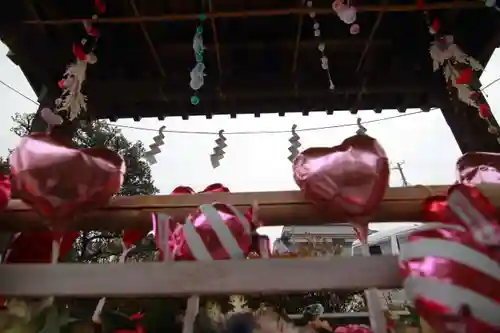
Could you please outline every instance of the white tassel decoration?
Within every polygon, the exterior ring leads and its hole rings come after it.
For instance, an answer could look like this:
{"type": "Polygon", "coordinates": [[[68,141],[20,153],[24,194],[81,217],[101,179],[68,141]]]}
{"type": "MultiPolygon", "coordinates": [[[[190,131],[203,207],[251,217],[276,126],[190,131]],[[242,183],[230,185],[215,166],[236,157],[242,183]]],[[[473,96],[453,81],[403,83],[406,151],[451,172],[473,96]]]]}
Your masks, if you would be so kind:
{"type": "Polygon", "coordinates": [[[213,154],[211,154],[211,162],[212,166],[214,169],[220,166],[220,162],[224,157],[225,153],[224,148],[226,148],[227,144],[225,143],[227,139],[223,136],[224,130],[220,130],[218,134],[219,138],[215,141],[216,145],[213,149],[213,154]]]}
{"type": "Polygon", "coordinates": [[[59,82],[63,91],[61,97],[56,100],[56,111],[59,112],[67,111],[69,120],[73,120],[77,118],[82,111],[86,111],[87,105],[87,97],[83,94],[82,89],[83,84],[86,78],[86,74],[87,64],[94,64],[97,60],[94,54],[89,54],[85,60],[77,60],[68,66],[63,76],[63,79],[59,82]]]}
{"type": "Polygon", "coordinates": [[[290,145],[288,149],[291,154],[290,154],[288,158],[290,162],[293,162],[296,157],[298,156],[299,152],[298,148],[301,147],[300,138],[300,137],[296,132],[297,125],[295,123],[292,127],[291,131],[292,135],[290,139],[289,138],[290,145]]]}
{"type": "Polygon", "coordinates": [[[159,154],[161,151],[159,147],[165,144],[164,143],[163,139],[166,137],[163,133],[164,129],[165,131],[166,126],[162,126],[158,131],[158,135],[153,138],[154,143],[149,146],[150,150],[145,152],[144,157],[149,164],[156,164],[157,162],[155,155],[159,154]]]}

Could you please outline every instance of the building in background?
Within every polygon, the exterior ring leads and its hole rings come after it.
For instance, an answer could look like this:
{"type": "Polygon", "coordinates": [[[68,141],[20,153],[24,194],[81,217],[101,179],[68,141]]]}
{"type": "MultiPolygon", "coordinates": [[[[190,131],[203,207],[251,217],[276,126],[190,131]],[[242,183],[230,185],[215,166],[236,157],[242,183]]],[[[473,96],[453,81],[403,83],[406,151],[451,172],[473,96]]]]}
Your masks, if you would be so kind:
{"type": "MultiPolygon", "coordinates": [[[[319,237],[324,238],[330,241],[335,245],[340,245],[342,248],[342,255],[351,255],[351,244],[357,239],[354,231],[351,225],[346,223],[344,224],[337,224],[314,226],[287,226],[283,227],[282,234],[286,234],[290,235],[291,241],[295,243],[299,248],[301,244],[306,244],[309,237],[319,237]]],[[[376,232],[371,230],[370,229],[369,234],[376,232]]]]}

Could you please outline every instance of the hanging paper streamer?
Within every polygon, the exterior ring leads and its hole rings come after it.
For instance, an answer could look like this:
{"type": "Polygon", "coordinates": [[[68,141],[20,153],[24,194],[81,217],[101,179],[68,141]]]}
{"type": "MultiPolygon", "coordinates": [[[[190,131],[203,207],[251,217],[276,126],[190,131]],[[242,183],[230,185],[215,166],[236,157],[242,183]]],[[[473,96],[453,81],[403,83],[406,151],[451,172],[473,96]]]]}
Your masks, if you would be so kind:
{"type": "Polygon", "coordinates": [[[343,21],[345,24],[350,25],[350,32],[353,36],[360,32],[360,26],[356,22],[357,15],[357,11],[355,7],[351,6],[350,1],[345,5],[344,0],[335,0],[332,4],[332,8],[336,13],[342,22],[343,21]]]}
{"type": "Polygon", "coordinates": [[[500,130],[492,121],[492,114],[489,105],[482,95],[481,90],[481,84],[478,76],[483,70],[483,66],[474,58],[464,53],[454,42],[454,37],[450,35],[443,35],[440,33],[441,23],[435,18],[431,24],[428,19],[429,31],[434,38],[429,49],[430,55],[433,61],[433,67],[434,71],[441,70],[446,82],[457,90],[457,98],[461,101],[477,109],[479,117],[483,119],[488,125],[488,132],[495,136],[500,144],[500,130]]]}
{"type": "Polygon", "coordinates": [[[356,132],[357,135],[365,135],[367,131],[367,128],[362,125],[362,120],[361,118],[357,118],[357,122],[358,130],[356,132]]]}
{"type": "Polygon", "coordinates": [[[218,136],[219,136],[217,140],[215,140],[216,145],[213,149],[213,154],[211,154],[211,160],[212,166],[214,169],[220,166],[220,162],[224,157],[225,153],[224,148],[228,147],[227,146],[226,142],[227,138],[223,135],[224,131],[225,130],[220,130],[218,136]]]}
{"type": "Polygon", "coordinates": [[[193,40],[193,48],[196,60],[196,64],[190,73],[190,86],[193,90],[194,94],[191,98],[191,104],[195,105],[199,104],[199,98],[197,95],[197,91],[203,86],[205,73],[204,55],[203,32],[203,22],[205,19],[205,15],[200,15],[199,20],[201,21],[197,27],[193,40]]]}
{"type": "MultiPolygon", "coordinates": [[[[92,22],[87,21],[83,23],[86,32],[86,36],[73,45],[72,49],[75,61],[67,66],[62,78],[58,83],[59,88],[62,89],[62,94],[55,102],[55,108],[57,113],[64,113],[69,120],[74,120],[80,115],[82,111],[86,111],[86,105],[87,97],[83,94],[82,89],[83,84],[86,78],[87,64],[94,64],[98,61],[94,53],[95,48],[98,40],[99,34],[92,22]]],[[[93,15],[92,20],[98,19],[98,15],[103,14],[105,10],[105,6],[102,0],[95,0],[94,4],[97,14],[93,15]]]]}
{"type": "MultiPolygon", "coordinates": [[[[324,43],[320,41],[318,45],[318,49],[321,53],[321,65],[322,69],[326,71],[327,73],[329,84],[329,89],[334,91],[335,87],[335,86],[332,80],[331,74],[329,69],[328,58],[326,57],[325,50],[325,45],[324,43]]],[[[313,10],[309,14],[313,22],[314,34],[315,37],[319,39],[321,38],[321,32],[319,23],[316,19],[316,14],[313,10]]],[[[312,1],[307,1],[306,6],[311,9],[313,5],[312,1]]]]}
{"type": "Polygon", "coordinates": [[[163,133],[166,127],[162,126],[158,131],[158,135],[153,138],[154,143],[149,146],[150,150],[145,152],[144,157],[149,164],[156,164],[157,160],[155,159],[155,155],[159,154],[161,151],[159,147],[165,144],[164,143],[163,139],[166,137],[163,133]]]}
{"type": "Polygon", "coordinates": [[[300,138],[300,137],[296,132],[297,125],[293,124],[291,131],[292,135],[289,141],[291,145],[288,149],[291,154],[290,154],[288,158],[291,163],[299,153],[299,152],[298,148],[301,147],[300,138]]]}

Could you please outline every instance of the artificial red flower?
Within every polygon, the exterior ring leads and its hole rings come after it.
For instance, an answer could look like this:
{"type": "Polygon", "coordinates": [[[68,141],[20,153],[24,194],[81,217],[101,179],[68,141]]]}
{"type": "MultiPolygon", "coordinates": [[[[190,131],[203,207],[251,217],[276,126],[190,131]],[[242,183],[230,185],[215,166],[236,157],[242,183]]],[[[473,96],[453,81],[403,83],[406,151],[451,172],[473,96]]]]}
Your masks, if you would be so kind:
{"type": "Polygon", "coordinates": [[[490,109],[488,105],[484,103],[483,103],[479,105],[479,113],[480,117],[484,119],[488,119],[491,115],[490,109]]]}
{"type": "Polygon", "coordinates": [[[456,85],[457,84],[468,85],[472,82],[472,75],[473,71],[471,67],[467,67],[469,68],[464,69],[455,80],[456,85]]]}

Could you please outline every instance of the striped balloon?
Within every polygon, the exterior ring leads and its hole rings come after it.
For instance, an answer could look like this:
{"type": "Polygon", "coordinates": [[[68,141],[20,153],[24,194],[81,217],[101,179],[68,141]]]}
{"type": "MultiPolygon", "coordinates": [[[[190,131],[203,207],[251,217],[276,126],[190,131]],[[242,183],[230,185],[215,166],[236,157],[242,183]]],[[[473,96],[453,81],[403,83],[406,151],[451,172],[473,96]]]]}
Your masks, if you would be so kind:
{"type": "Polygon", "coordinates": [[[200,205],[198,210],[192,215],[187,218],[181,228],[175,230],[173,237],[175,243],[174,256],[175,260],[202,260],[245,259],[252,241],[252,225],[245,215],[232,206],[220,203],[200,205]]]}
{"type": "Polygon", "coordinates": [[[407,296],[421,316],[438,332],[465,332],[469,333],[500,332],[500,251],[498,251],[500,241],[494,236],[498,227],[498,222],[492,218],[489,202],[477,189],[458,184],[451,189],[447,197],[433,197],[424,204],[424,215],[440,221],[440,223],[427,223],[410,235],[408,242],[401,245],[400,266],[404,281],[403,285],[407,296]]]}

